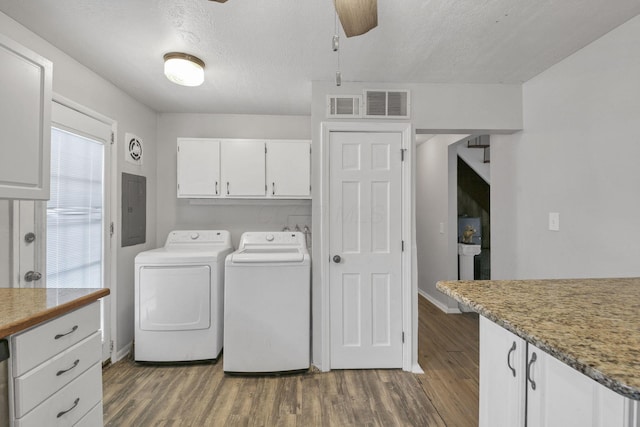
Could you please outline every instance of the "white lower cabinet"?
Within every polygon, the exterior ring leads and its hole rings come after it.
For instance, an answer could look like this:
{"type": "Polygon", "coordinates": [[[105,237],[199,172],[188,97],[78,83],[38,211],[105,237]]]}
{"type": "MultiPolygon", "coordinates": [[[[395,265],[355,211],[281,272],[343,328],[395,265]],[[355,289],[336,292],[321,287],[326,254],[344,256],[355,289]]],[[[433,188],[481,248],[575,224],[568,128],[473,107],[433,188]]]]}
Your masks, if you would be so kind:
{"type": "Polygon", "coordinates": [[[479,405],[479,427],[512,427],[525,425],[526,398],[525,394],[526,342],[521,338],[483,317],[480,317],[480,336],[479,405]]]}
{"type": "Polygon", "coordinates": [[[95,302],[11,337],[10,392],[11,413],[14,427],[47,426],[70,426],[74,425],[95,426],[102,426],[102,370],[101,357],[102,353],[101,334],[98,329],[100,324],[100,311],[99,302],[95,302]]]}
{"type": "Polygon", "coordinates": [[[517,426],[538,427],[636,427],[640,425],[638,418],[638,403],[616,393],[496,324],[480,316],[480,403],[479,426],[484,427],[510,427],[517,426]]]}

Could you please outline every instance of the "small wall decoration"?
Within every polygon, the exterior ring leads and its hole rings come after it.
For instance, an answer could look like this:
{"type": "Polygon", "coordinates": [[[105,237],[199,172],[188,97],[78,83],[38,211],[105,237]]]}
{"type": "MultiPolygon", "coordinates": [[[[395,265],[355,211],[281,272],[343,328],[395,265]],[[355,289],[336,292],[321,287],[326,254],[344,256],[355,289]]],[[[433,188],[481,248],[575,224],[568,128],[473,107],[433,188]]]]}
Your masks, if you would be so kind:
{"type": "Polygon", "coordinates": [[[143,143],[141,139],[135,135],[130,133],[125,133],[125,145],[124,149],[125,153],[125,160],[130,163],[140,166],[142,165],[143,149],[143,143]]]}

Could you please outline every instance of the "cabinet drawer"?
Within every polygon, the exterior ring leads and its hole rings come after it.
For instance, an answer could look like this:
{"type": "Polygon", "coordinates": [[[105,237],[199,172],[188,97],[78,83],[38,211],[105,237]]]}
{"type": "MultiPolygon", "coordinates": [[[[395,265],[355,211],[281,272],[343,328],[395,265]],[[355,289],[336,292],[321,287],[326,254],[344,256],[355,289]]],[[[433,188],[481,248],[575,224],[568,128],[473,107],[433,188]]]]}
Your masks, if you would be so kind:
{"type": "Polygon", "coordinates": [[[57,391],[76,378],[90,367],[101,361],[101,335],[99,331],[94,334],[23,375],[14,379],[15,413],[16,418],[21,417],[57,391]]]}
{"type": "Polygon", "coordinates": [[[74,427],[90,427],[103,426],[103,407],[102,402],[100,402],[92,408],[86,415],[75,424],[74,423],[74,427]]]}
{"type": "Polygon", "coordinates": [[[23,417],[15,420],[14,427],[55,427],[70,426],[77,422],[97,404],[102,400],[101,363],[96,363],[84,373],[63,388],[23,417]]]}
{"type": "Polygon", "coordinates": [[[100,325],[100,306],[98,301],[64,315],[12,337],[13,354],[20,355],[13,358],[13,376],[18,377],[39,364],[84,339],[99,329],[100,325]]]}

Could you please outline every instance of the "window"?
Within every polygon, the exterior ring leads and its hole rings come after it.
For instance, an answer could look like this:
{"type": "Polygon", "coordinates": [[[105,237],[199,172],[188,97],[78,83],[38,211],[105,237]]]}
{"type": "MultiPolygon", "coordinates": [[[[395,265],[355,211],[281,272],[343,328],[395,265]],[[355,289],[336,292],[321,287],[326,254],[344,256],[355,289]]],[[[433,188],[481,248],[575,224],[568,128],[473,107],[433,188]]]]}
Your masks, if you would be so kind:
{"type": "Polygon", "coordinates": [[[104,143],[53,127],[51,137],[51,197],[47,204],[47,287],[56,288],[102,288],[103,269],[104,191],[104,143]]]}

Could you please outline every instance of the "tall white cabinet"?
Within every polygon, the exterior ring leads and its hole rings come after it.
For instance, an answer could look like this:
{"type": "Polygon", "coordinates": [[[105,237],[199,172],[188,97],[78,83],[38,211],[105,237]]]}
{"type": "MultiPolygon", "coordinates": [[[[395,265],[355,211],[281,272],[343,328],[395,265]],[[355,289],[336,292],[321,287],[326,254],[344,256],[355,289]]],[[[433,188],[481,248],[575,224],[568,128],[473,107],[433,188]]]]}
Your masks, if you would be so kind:
{"type": "Polygon", "coordinates": [[[513,427],[517,426],[538,427],[638,427],[638,403],[616,393],[496,324],[481,316],[480,321],[480,403],[479,426],[484,427],[513,427]]]}
{"type": "Polygon", "coordinates": [[[49,188],[52,82],[52,62],[27,49],[10,39],[0,34],[0,121],[2,152],[0,159],[0,198],[47,200],[49,196],[49,188]]]}
{"type": "Polygon", "coordinates": [[[224,198],[229,199],[240,198],[263,199],[309,199],[311,194],[310,179],[311,142],[306,140],[264,140],[242,139],[186,138],[177,138],[177,198],[224,198]]]}

